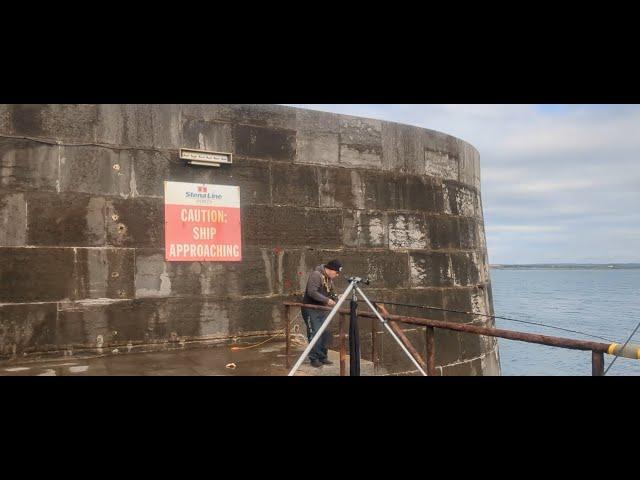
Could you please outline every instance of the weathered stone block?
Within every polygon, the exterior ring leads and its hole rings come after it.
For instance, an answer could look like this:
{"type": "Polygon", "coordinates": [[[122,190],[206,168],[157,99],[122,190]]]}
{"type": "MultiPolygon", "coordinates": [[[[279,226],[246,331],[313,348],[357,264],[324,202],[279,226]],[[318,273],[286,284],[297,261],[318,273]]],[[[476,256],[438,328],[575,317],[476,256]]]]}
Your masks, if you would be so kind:
{"type": "Polygon", "coordinates": [[[151,108],[153,135],[153,146],[156,148],[177,150],[183,146],[182,135],[182,106],[174,104],[152,104],[151,108]]]}
{"type": "Polygon", "coordinates": [[[95,131],[97,120],[97,109],[95,105],[65,104],[15,104],[10,106],[13,128],[13,133],[17,135],[54,139],[72,142],[90,142],[95,141],[95,131]]]}
{"type": "Polygon", "coordinates": [[[164,248],[164,204],[162,199],[148,198],[132,198],[130,199],[107,199],[106,204],[106,211],[107,243],[114,246],[144,248],[164,248]]]}
{"type": "Polygon", "coordinates": [[[205,110],[213,108],[214,112],[214,118],[231,121],[235,123],[245,124],[278,129],[295,130],[297,123],[297,109],[280,105],[264,104],[223,104],[221,105],[204,105],[205,110]]]}
{"type": "Polygon", "coordinates": [[[335,133],[307,131],[298,131],[296,138],[296,163],[300,163],[326,165],[338,165],[340,153],[339,140],[339,134],[335,133]]]}
{"type": "Polygon", "coordinates": [[[184,148],[188,148],[227,153],[234,153],[233,134],[233,125],[229,123],[223,123],[201,120],[203,119],[185,117],[183,120],[183,131],[182,136],[184,148]]]}
{"type": "Polygon", "coordinates": [[[411,307],[413,306],[386,305],[386,309],[392,314],[432,319],[433,320],[444,320],[443,303],[443,296],[442,289],[436,288],[422,288],[417,290],[405,289],[394,289],[390,302],[408,305],[415,305],[423,307],[433,307],[434,309],[411,307]]]}
{"type": "Polygon", "coordinates": [[[339,168],[318,168],[318,175],[320,186],[320,206],[332,208],[346,208],[361,209],[365,208],[365,197],[364,190],[365,186],[360,174],[357,170],[351,170],[339,168]]]}
{"type": "Polygon", "coordinates": [[[66,330],[76,338],[83,338],[83,344],[92,347],[122,345],[129,343],[162,343],[206,337],[227,337],[229,317],[224,303],[199,299],[185,298],[153,299],[152,298],[123,302],[77,302],[60,305],[60,323],[64,325],[66,330]]]}
{"type": "Polygon", "coordinates": [[[115,298],[119,299],[134,298],[134,251],[129,249],[86,249],[78,248],[76,254],[78,290],[76,297],[82,299],[89,298],[93,299],[102,298],[115,298]]]}
{"type": "Polygon", "coordinates": [[[426,249],[429,245],[429,237],[424,216],[420,214],[389,214],[389,248],[393,250],[406,249],[426,249]]]}
{"type": "Polygon", "coordinates": [[[274,205],[283,205],[312,206],[317,207],[320,205],[319,196],[319,182],[317,168],[304,165],[296,165],[280,164],[274,163],[272,166],[272,197],[274,205]]]}
{"type": "Polygon", "coordinates": [[[309,210],[293,207],[275,207],[251,205],[242,210],[243,242],[248,245],[279,246],[320,246],[328,248],[336,248],[341,245],[342,237],[342,213],[338,210],[323,210],[313,209],[309,210]]]}
{"type": "Polygon", "coordinates": [[[275,249],[244,246],[242,254],[243,258],[241,263],[230,262],[223,265],[224,273],[218,274],[220,265],[212,263],[205,263],[201,279],[202,295],[221,294],[227,297],[236,297],[254,295],[269,295],[278,293],[281,289],[280,281],[276,272],[279,254],[275,249]]]}
{"type": "MultiPolygon", "coordinates": [[[[172,263],[164,261],[165,255],[164,250],[137,249],[135,259],[135,298],[156,297],[167,297],[172,295],[172,285],[170,273],[172,263]]],[[[200,289],[194,289],[194,293],[200,289]]]]}
{"type": "Polygon", "coordinates": [[[358,145],[350,145],[340,144],[340,164],[351,167],[374,168],[381,168],[382,164],[382,149],[380,146],[358,145]]]}
{"type": "Polygon", "coordinates": [[[455,313],[452,311],[461,312],[473,312],[473,308],[471,300],[473,290],[470,288],[452,288],[443,290],[443,298],[444,308],[451,311],[446,311],[444,320],[449,322],[464,323],[470,323],[474,320],[474,316],[466,313],[455,313]]]}
{"type": "Polygon", "coordinates": [[[23,193],[0,195],[0,246],[21,246],[26,244],[27,233],[27,225],[26,223],[27,215],[25,198],[23,193]]]}
{"type": "Polygon", "coordinates": [[[296,150],[296,132],[292,130],[283,130],[243,125],[236,125],[234,134],[235,148],[235,152],[239,155],[267,160],[285,161],[292,162],[295,160],[296,150]]]}
{"type": "Polygon", "coordinates": [[[448,254],[436,252],[409,252],[410,268],[410,283],[412,287],[432,287],[451,286],[453,283],[450,259],[448,254]]]}
{"type": "Polygon", "coordinates": [[[428,147],[425,147],[424,154],[424,174],[436,177],[440,177],[445,179],[458,180],[459,173],[458,168],[458,159],[454,157],[448,152],[433,150],[428,147]]]}
{"type": "Polygon", "coordinates": [[[151,105],[133,104],[100,104],[98,108],[96,129],[96,139],[100,143],[138,147],[152,147],[154,143],[153,112],[151,105]]]}
{"type": "Polygon", "coordinates": [[[492,315],[486,285],[480,285],[473,288],[471,292],[471,304],[472,308],[471,311],[478,315],[473,316],[474,323],[484,326],[493,327],[495,323],[493,318],[492,318],[487,315],[492,315]]]}
{"type": "Polygon", "coordinates": [[[388,122],[382,121],[381,126],[382,164],[383,169],[398,172],[406,172],[406,165],[412,155],[404,151],[404,145],[400,137],[403,126],[393,122],[388,122]]]}
{"type": "Polygon", "coordinates": [[[491,282],[488,282],[485,286],[488,304],[490,310],[489,314],[491,315],[495,315],[495,313],[493,305],[493,300],[492,287],[491,282]]]}
{"type": "Polygon", "coordinates": [[[179,299],[174,298],[166,300],[166,307],[162,309],[159,316],[165,323],[157,322],[156,327],[158,333],[164,337],[172,338],[173,333],[179,338],[195,338],[200,335],[203,319],[207,323],[214,321],[221,331],[224,327],[220,324],[225,320],[219,320],[216,316],[212,319],[209,315],[222,313],[223,304],[207,301],[203,299],[179,299]],[[212,304],[220,308],[217,309],[211,309],[212,304]]]}
{"type": "Polygon", "coordinates": [[[474,252],[463,253],[463,252],[450,253],[454,285],[459,286],[467,286],[479,284],[479,273],[477,263],[474,252]]]}
{"type": "Polygon", "coordinates": [[[72,298],[77,287],[77,281],[75,276],[75,257],[74,250],[70,248],[22,248],[2,247],[0,251],[0,302],[41,302],[54,301],[66,298],[72,298]]]}
{"type": "Polygon", "coordinates": [[[284,327],[284,309],[282,302],[286,300],[290,300],[293,298],[286,296],[279,296],[267,298],[251,298],[245,299],[241,302],[235,302],[228,305],[229,313],[229,334],[234,335],[252,333],[270,332],[284,327]]]}
{"type": "Polygon", "coordinates": [[[458,220],[459,244],[460,248],[470,250],[478,248],[477,227],[475,219],[471,218],[461,217],[458,220]]]}
{"type": "MultiPolygon", "coordinates": [[[[165,301],[160,300],[155,302],[138,300],[120,301],[86,300],[78,302],[60,303],[59,308],[59,322],[61,326],[58,342],[62,345],[72,344],[88,348],[106,348],[129,343],[151,343],[168,339],[170,328],[164,328],[170,317],[165,301]]],[[[189,309],[185,306],[185,315],[189,309]]]]}
{"type": "Polygon", "coordinates": [[[0,356],[13,356],[31,350],[42,350],[55,345],[58,333],[57,328],[57,303],[41,303],[37,304],[0,305],[0,356]]]}
{"type": "Polygon", "coordinates": [[[141,249],[136,252],[136,274],[135,278],[136,298],[148,297],[189,296],[199,295],[218,298],[239,297],[245,295],[269,295],[278,291],[278,281],[275,270],[276,253],[268,249],[245,247],[243,251],[243,259],[240,263],[192,262],[164,262],[164,251],[141,249]]]}
{"type": "Polygon", "coordinates": [[[480,371],[483,376],[501,376],[501,369],[498,352],[497,348],[489,352],[483,357],[481,359],[481,367],[480,371]]]}
{"type": "Polygon", "coordinates": [[[459,178],[461,182],[471,186],[475,185],[475,162],[477,151],[470,145],[462,140],[458,140],[459,162],[459,178]]]}
{"type": "Polygon", "coordinates": [[[361,178],[363,178],[363,183],[365,187],[365,208],[371,210],[394,210],[399,208],[398,191],[398,187],[396,183],[396,178],[388,173],[372,170],[361,173],[361,178]]]}
{"type": "Polygon", "coordinates": [[[443,188],[445,192],[446,204],[446,212],[454,215],[458,215],[470,217],[476,216],[477,204],[477,195],[476,191],[457,182],[447,181],[443,183],[443,188]]]}
{"type": "Polygon", "coordinates": [[[461,347],[461,360],[471,360],[480,357],[485,351],[485,343],[480,335],[464,332],[459,332],[461,347]]]}
{"type": "Polygon", "coordinates": [[[382,127],[381,121],[348,116],[339,116],[340,128],[340,163],[351,167],[382,168],[382,137],[381,133],[382,127]]]}
{"type": "Polygon", "coordinates": [[[201,310],[199,323],[200,329],[198,336],[206,338],[223,338],[229,336],[229,317],[228,304],[224,302],[218,302],[207,300],[203,302],[201,310]]]}
{"type": "Polygon", "coordinates": [[[345,210],[343,221],[343,241],[346,246],[353,247],[386,248],[389,244],[389,231],[387,214],[383,212],[357,210],[353,211],[345,210]]]}
{"type": "Polygon", "coordinates": [[[479,154],[476,150],[474,158],[474,183],[473,185],[479,193],[481,190],[481,179],[480,158],[479,154]]]}
{"type": "Polygon", "coordinates": [[[406,253],[396,252],[378,252],[358,250],[346,250],[338,254],[334,252],[332,258],[338,257],[342,259],[345,271],[352,275],[371,279],[371,286],[377,288],[400,288],[408,286],[409,278],[409,267],[406,253]]]}
{"type": "Polygon", "coordinates": [[[28,229],[27,240],[29,245],[62,246],[105,246],[105,200],[100,197],[91,197],[85,194],[67,193],[62,194],[30,193],[27,197],[27,207],[28,229]]]}
{"type": "Polygon", "coordinates": [[[433,249],[460,249],[460,238],[458,221],[456,217],[442,216],[438,216],[436,217],[426,217],[427,228],[430,233],[430,242],[433,249]]]}
{"type": "Polygon", "coordinates": [[[314,110],[295,109],[296,121],[296,128],[298,132],[303,131],[340,134],[340,124],[339,117],[332,113],[314,110]]]}
{"type": "Polygon", "coordinates": [[[0,138],[0,192],[29,191],[33,190],[42,191],[56,191],[57,187],[59,167],[59,146],[47,145],[27,140],[7,139],[0,138]]]}
{"type": "Polygon", "coordinates": [[[109,195],[127,197],[132,196],[131,159],[129,151],[121,151],[98,147],[77,147],[62,147],[60,158],[60,192],[78,192],[89,193],[93,195],[109,195]]]}
{"type": "Polygon", "coordinates": [[[307,163],[327,165],[337,165],[339,162],[339,121],[336,115],[324,112],[304,110],[299,110],[295,112],[297,117],[296,156],[296,163],[307,163]]]}
{"type": "Polygon", "coordinates": [[[11,105],[7,104],[0,104],[0,133],[6,135],[12,133],[11,116],[10,108],[11,110],[11,105]]]}
{"type": "Polygon", "coordinates": [[[338,116],[339,122],[341,140],[340,144],[353,145],[363,145],[381,147],[381,138],[382,123],[380,120],[344,115],[338,116]]]}
{"type": "Polygon", "coordinates": [[[436,365],[441,366],[447,365],[458,362],[463,357],[462,346],[459,332],[443,329],[434,328],[435,360],[436,365]]]}
{"type": "Polygon", "coordinates": [[[485,284],[490,282],[489,264],[488,257],[485,250],[477,249],[476,252],[476,258],[479,275],[479,280],[477,281],[481,284],[485,284]]]}
{"type": "MultiPolygon", "coordinates": [[[[178,154],[172,154],[141,150],[137,150],[131,153],[131,191],[133,196],[141,196],[164,197],[164,180],[172,180],[171,168],[188,170],[184,161],[178,160],[178,154]]],[[[205,167],[198,171],[204,172],[205,167]]]]}
{"type": "Polygon", "coordinates": [[[398,208],[405,210],[417,210],[427,212],[441,213],[444,210],[443,205],[441,187],[431,179],[412,175],[399,175],[395,178],[398,204],[398,208]]]}
{"type": "Polygon", "coordinates": [[[482,220],[484,218],[483,211],[483,207],[482,200],[480,195],[477,195],[476,198],[475,209],[476,207],[476,216],[477,218],[482,220]]]}
{"type": "Polygon", "coordinates": [[[477,221],[476,223],[477,229],[476,236],[478,243],[477,248],[482,251],[486,253],[486,236],[483,221],[477,221]]]}

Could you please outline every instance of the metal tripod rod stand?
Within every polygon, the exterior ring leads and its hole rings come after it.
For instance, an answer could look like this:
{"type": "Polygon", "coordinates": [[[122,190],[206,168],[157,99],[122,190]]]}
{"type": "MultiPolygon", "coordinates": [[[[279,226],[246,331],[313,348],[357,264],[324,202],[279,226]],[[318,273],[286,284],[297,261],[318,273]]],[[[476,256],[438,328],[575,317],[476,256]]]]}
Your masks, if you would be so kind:
{"type": "MultiPolygon", "coordinates": [[[[321,327],[315,335],[290,372],[287,376],[293,376],[319,339],[324,331],[329,325],[335,315],[348,296],[354,288],[364,299],[370,308],[386,328],[391,335],[396,341],[422,374],[423,376],[427,376],[427,374],[389,326],[387,321],[383,318],[362,291],[357,285],[362,279],[358,277],[351,277],[349,285],[339,300],[333,308],[321,327]]],[[[354,299],[356,299],[356,292],[354,292],[354,299]]]]}
{"type": "Polygon", "coordinates": [[[389,326],[387,321],[382,317],[378,311],[371,303],[359,287],[355,286],[355,290],[360,294],[372,311],[378,318],[386,328],[391,335],[396,341],[411,360],[423,376],[427,376],[427,374],[411,354],[393,331],[389,326]]]}

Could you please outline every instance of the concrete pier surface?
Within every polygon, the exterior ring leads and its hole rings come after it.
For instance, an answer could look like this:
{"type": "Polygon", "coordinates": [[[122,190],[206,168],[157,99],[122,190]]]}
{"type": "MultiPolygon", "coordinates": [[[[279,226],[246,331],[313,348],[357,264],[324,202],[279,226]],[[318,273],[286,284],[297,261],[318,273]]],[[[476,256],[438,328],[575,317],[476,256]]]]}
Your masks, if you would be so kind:
{"type": "MultiPolygon", "coordinates": [[[[286,376],[306,346],[298,343],[291,345],[288,369],[285,364],[285,342],[281,339],[274,339],[259,345],[260,341],[218,345],[200,345],[196,348],[180,347],[160,351],[132,353],[110,353],[100,356],[74,355],[45,359],[39,358],[28,360],[24,358],[0,362],[0,376],[286,376]]],[[[295,376],[339,376],[339,352],[330,350],[329,357],[335,363],[317,368],[311,367],[308,360],[303,363],[295,376]]],[[[361,376],[374,376],[373,363],[365,360],[361,360],[361,376]]],[[[347,376],[349,372],[349,357],[347,356],[347,376]]]]}

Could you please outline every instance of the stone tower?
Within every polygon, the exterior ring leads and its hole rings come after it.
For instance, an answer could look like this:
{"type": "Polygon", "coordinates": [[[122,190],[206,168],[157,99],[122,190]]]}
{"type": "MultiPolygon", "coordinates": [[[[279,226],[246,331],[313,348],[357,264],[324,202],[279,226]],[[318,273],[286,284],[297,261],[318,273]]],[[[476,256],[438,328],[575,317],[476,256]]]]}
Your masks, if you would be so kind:
{"type": "MultiPolygon", "coordinates": [[[[468,143],[439,132],[384,121],[269,105],[81,105],[0,105],[0,354],[4,359],[15,355],[121,346],[169,345],[177,341],[210,341],[269,334],[283,329],[283,300],[297,300],[310,270],[324,261],[339,257],[347,272],[372,278],[366,290],[370,299],[487,314],[493,313],[480,191],[479,153],[468,143]],[[242,262],[166,262],[164,254],[164,181],[240,186],[242,262]],[[233,163],[216,168],[188,165],[179,158],[179,148],[233,153],[233,163]]],[[[437,371],[445,375],[494,375],[500,373],[496,339],[436,329],[437,371]]],[[[386,373],[406,373],[415,369],[380,325],[372,336],[365,321],[361,328],[363,357],[367,358],[373,340],[376,364],[386,373]]],[[[492,326],[488,317],[397,307],[390,312],[492,326]]],[[[425,329],[410,327],[406,334],[419,349],[425,350],[425,329]]]]}

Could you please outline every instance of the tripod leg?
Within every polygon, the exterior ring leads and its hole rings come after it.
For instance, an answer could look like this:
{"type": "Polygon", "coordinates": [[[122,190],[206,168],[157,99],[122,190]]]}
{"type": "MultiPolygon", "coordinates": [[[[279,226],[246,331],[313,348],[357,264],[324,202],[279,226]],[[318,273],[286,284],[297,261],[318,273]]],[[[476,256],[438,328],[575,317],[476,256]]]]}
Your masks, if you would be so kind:
{"type": "Polygon", "coordinates": [[[355,285],[353,281],[347,288],[340,299],[333,308],[318,331],[315,334],[313,338],[292,369],[287,376],[293,376],[304,360],[319,340],[321,335],[326,329],[341,306],[355,285]]]}
{"type": "Polygon", "coordinates": [[[396,341],[414,364],[423,376],[427,376],[427,374],[417,361],[411,354],[402,342],[388,324],[388,323],[380,314],[377,310],[371,303],[359,287],[355,287],[358,293],[360,294],[372,311],[384,325],[391,335],[396,341]]]}

